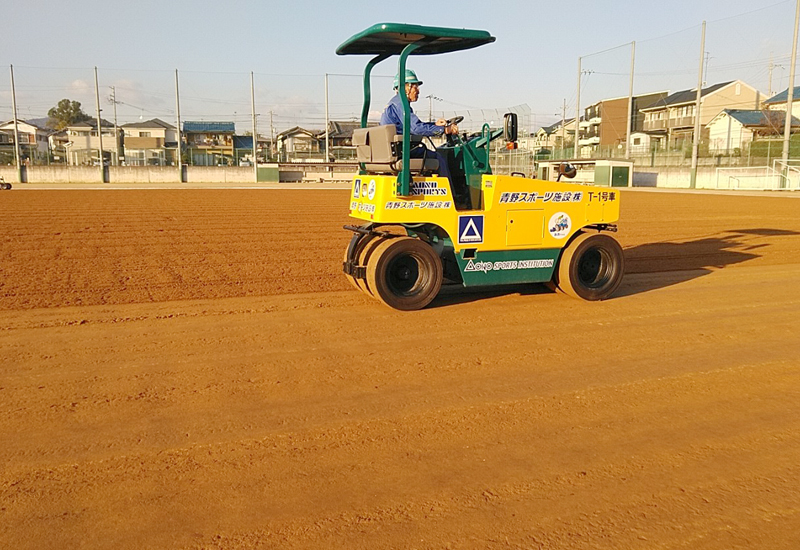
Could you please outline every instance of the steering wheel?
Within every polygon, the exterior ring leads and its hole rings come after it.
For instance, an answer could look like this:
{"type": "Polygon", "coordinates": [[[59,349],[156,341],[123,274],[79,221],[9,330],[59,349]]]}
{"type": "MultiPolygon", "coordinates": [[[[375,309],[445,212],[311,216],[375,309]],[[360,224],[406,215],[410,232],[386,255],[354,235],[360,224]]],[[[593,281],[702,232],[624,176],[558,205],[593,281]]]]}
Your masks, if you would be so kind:
{"type": "MultiPolygon", "coordinates": [[[[461,137],[456,134],[448,134],[446,137],[446,141],[448,146],[453,146],[457,144],[461,137]]],[[[456,125],[464,120],[464,116],[457,116],[446,120],[445,127],[448,127],[455,124],[456,125]]]]}

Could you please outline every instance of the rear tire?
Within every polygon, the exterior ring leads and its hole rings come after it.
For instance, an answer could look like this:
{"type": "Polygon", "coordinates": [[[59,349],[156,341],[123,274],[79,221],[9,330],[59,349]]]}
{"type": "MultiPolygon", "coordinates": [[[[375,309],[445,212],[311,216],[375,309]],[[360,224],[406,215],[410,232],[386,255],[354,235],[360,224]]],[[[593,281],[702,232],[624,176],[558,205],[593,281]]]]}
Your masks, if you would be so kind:
{"type": "Polygon", "coordinates": [[[443,278],[443,269],[442,262],[431,246],[421,240],[408,237],[385,238],[374,248],[367,264],[367,285],[373,296],[390,307],[405,311],[421,309],[428,305],[436,296],[440,290],[443,278]]]}
{"type": "Polygon", "coordinates": [[[590,301],[604,300],[611,296],[621,283],[624,270],[624,255],[621,247],[615,239],[605,234],[596,234],[582,233],[573,239],[563,252],[558,265],[555,282],[563,292],[574,297],[590,301]]]}

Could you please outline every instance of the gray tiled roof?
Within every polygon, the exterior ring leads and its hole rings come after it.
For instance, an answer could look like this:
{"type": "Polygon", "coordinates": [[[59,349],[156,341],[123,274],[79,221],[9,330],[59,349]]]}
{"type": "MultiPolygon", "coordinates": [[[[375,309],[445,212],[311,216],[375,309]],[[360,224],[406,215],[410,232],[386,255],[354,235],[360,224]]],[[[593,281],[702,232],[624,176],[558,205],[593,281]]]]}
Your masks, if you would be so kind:
{"type": "MultiPolygon", "coordinates": [[[[75,123],[68,125],[68,128],[90,128],[97,129],[97,121],[95,117],[86,121],[82,122],[75,123]]],[[[102,127],[112,127],[115,125],[105,119],[101,119],[101,123],[102,127]]]]}
{"type": "Polygon", "coordinates": [[[141,122],[129,123],[122,126],[128,128],[155,128],[174,129],[176,127],[157,118],[155,118],[150,120],[141,122]]]}

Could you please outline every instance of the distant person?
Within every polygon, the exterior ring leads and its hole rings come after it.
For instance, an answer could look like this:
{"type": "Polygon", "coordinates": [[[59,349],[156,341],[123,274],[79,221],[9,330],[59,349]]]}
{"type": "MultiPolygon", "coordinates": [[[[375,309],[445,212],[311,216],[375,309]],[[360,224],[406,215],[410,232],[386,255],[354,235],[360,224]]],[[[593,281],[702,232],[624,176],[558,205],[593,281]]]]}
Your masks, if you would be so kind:
{"type": "MultiPolygon", "coordinates": [[[[411,135],[426,136],[455,135],[459,132],[456,124],[447,125],[446,119],[439,119],[434,123],[422,122],[409,106],[411,135]]],[[[386,106],[381,116],[380,125],[395,125],[398,135],[402,135],[404,131],[404,122],[402,101],[399,92],[399,73],[394,80],[395,95],[386,106]]],[[[439,163],[439,168],[438,172],[440,176],[450,179],[450,174],[446,159],[439,152],[428,150],[423,144],[412,149],[411,158],[420,158],[424,156],[437,159],[439,163]]],[[[405,94],[410,104],[416,102],[420,94],[419,89],[422,84],[413,70],[405,69],[405,94]]]]}

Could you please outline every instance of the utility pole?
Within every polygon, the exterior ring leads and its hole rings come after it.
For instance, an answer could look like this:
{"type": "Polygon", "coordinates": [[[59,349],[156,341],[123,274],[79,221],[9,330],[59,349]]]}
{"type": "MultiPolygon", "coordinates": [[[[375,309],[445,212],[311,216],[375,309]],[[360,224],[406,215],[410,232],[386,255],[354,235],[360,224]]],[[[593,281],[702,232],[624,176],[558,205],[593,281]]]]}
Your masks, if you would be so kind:
{"type": "MultiPolygon", "coordinates": [[[[707,75],[708,71],[708,65],[711,58],[710,53],[711,52],[705,52],[705,66],[704,75],[707,75]]],[[[707,85],[707,81],[703,81],[703,86],[707,85]]]]}
{"type": "Polygon", "coordinates": [[[275,138],[274,129],[273,116],[273,112],[271,109],[269,113],[270,115],[270,161],[275,155],[275,138]]]}
{"type": "Polygon", "coordinates": [[[19,149],[19,135],[17,117],[17,107],[15,93],[15,84],[14,80],[13,63],[10,67],[11,88],[12,96],[13,126],[15,158],[17,170],[18,182],[22,183],[23,180],[22,175],[22,168],[19,149]]]}
{"type": "Polygon", "coordinates": [[[578,61],[577,88],[576,97],[576,110],[575,129],[574,152],[574,158],[577,160],[578,156],[579,134],[580,130],[580,102],[581,80],[582,71],[581,70],[581,66],[582,58],[579,56],[578,61]]]}
{"type": "Polygon", "coordinates": [[[329,131],[330,127],[329,114],[328,86],[328,73],[325,73],[325,140],[325,162],[329,162],[330,158],[329,147],[329,131]]]}
{"type": "Polygon", "coordinates": [[[695,106],[695,120],[692,153],[692,159],[690,177],[690,188],[696,188],[697,168],[698,161],[699,145],[701,125],[700,111],[701,97],[703,78],[703,71],[705,52],[705,43],[706,21],[703,21],[702,25],[701,44],[700,61],[695,106]]]}
{"type": "Polygon", "coordinates": [[[439,101],[443,101],[442,99],[432,94],[429,95],[425,97],[430,100],[429,101],[429,122],[433,122],[435,120],[432,111],[432,104],[433,100],[439,101]]]}
{"type": "Polygon", "coordinates": [[[175,161],[179,175],[179,183],[183,183],[182,156],[181,120],[179,94],[179,84],[178,71],[176,68],[175,73],[175,86],[176,108],[177,139],[176,154],[175,161]]]}
{"type": "Polygon", "coordinates": [[[117,113],[117,109],[116,107],[117,103],[115,93],[115,86],[110,86],[111,91],[112,89],[111,101],[113,105],[114,117],[114,136],[115,150],[116,154],[114,160],[114,165],[119,167],[119,139],[118,132],[117,113]]]}
{"type": "Polygon", "coordinates": [[[565,140],[565,135],[566,129],[565,131],[566,117],[566,100],[564,97],[562,107],[561,134],[561,157],[564,158],[565,140]]]}
{"type": "Polygon", "coordinates": [[[790,67],[789,84],[787,94],[787,101],[786,114],[784,128],[784,135],[782,156],[782,160],[784,177],[782,181],[782,187],[787,187],[788,169],[788,164],[790,149],[791,123],[792,116],[793,98],[795,75],[795,66],[797,58],[798,28],[800,21],[800,0],[797,0],[794,24],[794,33],[790,67]]]}
{"type": "Polygon", "coordinates": [[[772,80],[773,72],[775,65],[773,62],[772,53],[770,53],[770,60],[768,66],[768,93],[767,98],[771,98],[773,94],[772,85],[772,80]]]}
{"type": "Polygon", "coordinates": [[[250,76],[251,92],[252,125],[253,129],[252,143],[253,149],[252,161],[254,169],[254,183],[258,183],[257,151],[257,116],[255,106],[254,83],[254,74],[251,70],[250,76]]]}
{"type": "Polygon", "coordinates": [[[628,122],[626,136],[626,142],[625,157],[628,161],[631,157],[631,141],[632,143],[631,135],[633,128],[633,100],[634,78],[635,52],[635,41],[631,41],[631,55],[630,78],[629,88],[628,109],[627,118],[628,122]]]}
{"type": "Polygon", "coordinates": [[[105,176],[104,153],[102,138],[101,114],[98,77],[98,70],[96,66],[94,67],[96,102],[97,132],[99,140],[99,160],[101,175],[101,183],[105,183],[105,176]]]}

